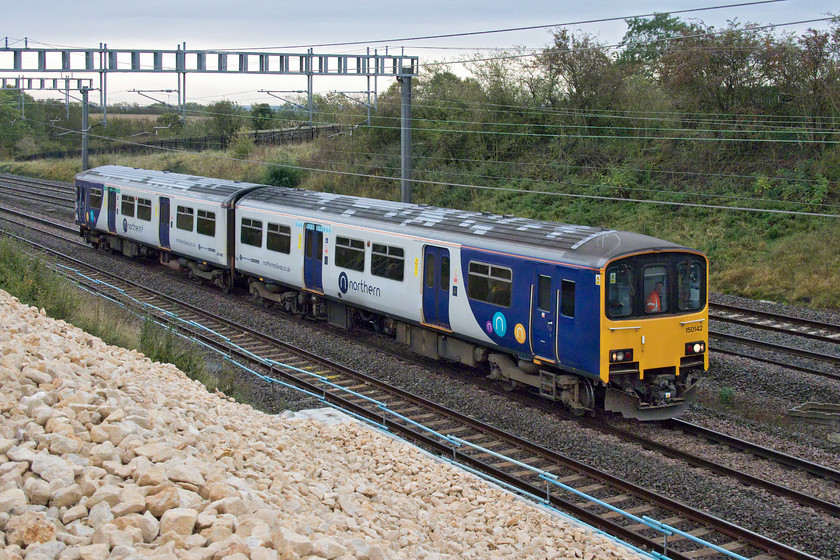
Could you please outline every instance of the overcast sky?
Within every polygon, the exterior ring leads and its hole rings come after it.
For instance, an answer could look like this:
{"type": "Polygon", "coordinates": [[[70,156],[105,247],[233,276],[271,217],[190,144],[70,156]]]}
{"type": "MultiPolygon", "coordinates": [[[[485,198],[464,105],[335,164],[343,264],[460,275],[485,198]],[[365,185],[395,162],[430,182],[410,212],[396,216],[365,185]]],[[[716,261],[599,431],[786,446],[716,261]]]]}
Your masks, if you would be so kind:
{"type": "MultiPolygon", "coordinates": [[[[549,44],[550,29],[542,29],[412,41],[399,39],[417,37],[569,23],[595,19],[628,17],[656,12],[670,12],[735,3],[731,1],[670,0],[626,2],[603,0],[599,2],[530,0],[429,0],[418,2],[370,0],[273,1],[245,0],[146,0],[139,2],[120,0],[4,0],[0,18],[0,57],[7,40],[9,47],[19,46],[26,37],[30,47],[68,47],[97,48],[101,42],[115,49],[172,49],[186,41],[187,49],[272,49],[276,52],[302,52],[311,45],[316,53],[335,54],[364,52],[367,47],[419,56],[421,63],[464,55],[458,49],[503,48],[519,45],[536,49],[549,44]],[[339,46],[332,43],[366,41],[365,45],[339,46]]],[[[187,78],[187,99],[205,103],[222,97],[244,104],[279,101],[258,92],[259,89],[306,89],[305,77],[212,77],[192,75],[187,78]]],[[[779,24],[825,17],[830,9],[840,12],[824,0],[787,0],[775,3],[678,14],[683,20],[699,19],[709,25],[724,26],[729,19],[764,24],[779,24]]],[[[145,75],[112,75],[109,79],[109,103],[120,101],[145,104],[149,101],[128,89],[168,89],[177,87],[176,76],[157,77],[145,75]]],[[[627,27],[622,20],[569,26],[573,30],[591,33],[607,44],[619,43],[627,27]]],[[[355,91],[366,88],[364,79],[342,78],[340,82],[316,77],[313,85],[320,91],[339,89],[355,91]]],[[[809,26],[825,29],[827,22],[781,28],[799,33],[809,26]]],[[[161,99],[176,103],[176,95],[161,94],[161,99]]],[[[386,79],[379,82],[380,92],[389,85],[386,79]]],[[[16,77],[16,73],[4,72],[0,77],[16,77]]]]}

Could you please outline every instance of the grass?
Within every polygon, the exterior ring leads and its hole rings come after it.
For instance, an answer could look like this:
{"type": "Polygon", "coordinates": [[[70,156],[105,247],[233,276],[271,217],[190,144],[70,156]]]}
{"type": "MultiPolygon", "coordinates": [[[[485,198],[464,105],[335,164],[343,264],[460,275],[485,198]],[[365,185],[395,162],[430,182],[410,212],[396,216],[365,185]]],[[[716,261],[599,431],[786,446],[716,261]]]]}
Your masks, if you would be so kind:
{"type": "MultiPolygon", "coordinates": [[[[463,188],[422,185],[414,189],[414,202],[493,212],[576,224],[593,225],[638,232],[699,249],[709,256],[711,291],[812,307],[840,310],[840,221],[834,218],[764,214],[751,212],[595,201],[513,192],[489,192],[463,188]]],[[[313,173],[287,167],[272,167],[259,162],[271,162],[302,167],[322,167],[310,159],[323,159],[332,145],[325,141],[277,147],[258,146],[248,149],[246,160],[232,158],[233,153],[160,153],[139,156],[106,155],[91,157],[91,166],[115,164],[261,183],[288,185],[298,182],[304,188],[394,200],[399,198],[399,184],[395,181],[354,177],[339,177],[326,173],[313,173]]],[[[79,169],[78,160],[51,160],[0,164],[0,171],[70,182],[79,169]]],[[[628,181],[620,177],[607,180],[617,183],[619,187],[628,181]]],[[[735,187],[720,184],[717,189],[724,192],[735,187]]],[[[364,161],[352,169],[364,172],[364,161]]],[[[549,183],[545,190],[557,189],[557,183],[549,183]]],[[[535,189],[534,185],[525,182],[522,188],[535,189]]],[[[505,186],[516,187],[518,183],[513,179],[505,186]]]]}

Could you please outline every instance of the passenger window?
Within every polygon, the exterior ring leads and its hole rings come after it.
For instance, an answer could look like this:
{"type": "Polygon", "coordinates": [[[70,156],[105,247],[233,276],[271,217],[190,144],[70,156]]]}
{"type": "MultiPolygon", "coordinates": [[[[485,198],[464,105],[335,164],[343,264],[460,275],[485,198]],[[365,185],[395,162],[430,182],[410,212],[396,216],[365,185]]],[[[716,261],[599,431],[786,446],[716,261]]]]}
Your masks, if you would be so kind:
{"type": "Polygon", "coordinates": [[[266,249],[280,253],[289,254],[290,252],[291,238],[290,227],[288,226],[269,223],[267,225],[267,232],[266,249]]]}
{"type": "Polygon", "coordinates": [[[147,221],[151,222],[152,210],[152,204],[150,199],[137,198],[137,218],[141,220],[147,221]]]}
{"type": "Polygon", "coordinates": [[[360,240],[343,237],[337,237],[336,242],[335,265],[340,267],[358,271],[363,271],[365,254],[364,241],[360,240]]]}
{"type": "Polygon", "coordinates": [[[208,236],[215,237],[215,213],[203,210],[197,210],[197,233],[208,236]]]}
{"type": "Polygon", "coordinates": [[[193,231],[194,219],[194,210],[191,208],[181,206],[177,206],[176,227],[179,229],[187,231],[193,231]]]}
{"type": "Polygon", "coordinates": [[[468,298],[504,307],[510,307],[512,295],[512,271],[507,268],[473,261],[469,265],[468,288],[468,298]]]}
{"type": "Polygon", "coordinates": [[[667,268],[663,265],[653,265],[645,267],[644,272],[645,314],[656,314],[661,313],[667,310],[668,306],[667,296],[668,292],[667,277],[667,268]]]}
{"type": "Polygon", "coordinates": [[[537,307],[541,310],[550,312],[552,308],[551,301],[551,277],[542,275],[538,275],[538,300],[537,307]]]}
{"type": "Polygon", "coordinates": [[[634,311],[634,300],[635,293],[633,269],[625,264],[621,264],[607,269],[607,312],[608,316],[613,318],[630,316],[634,311]]]}
{"type": "Polygon", "coordinates": [[[262,221],[246,218],[242,218],[242,222],[240,236],[241,243],[257,247],[262,247],[262,221]]]}
{"type": "Polygon", "coordinates": [[[135,217],[135,197],[127,195],[121,195],[121,214],[127,217],[135,217]]]}
{"type": "Polygon", "coordinates": [[[371,274],[377,276],[397,281],[402,281],[404,276],[404,251],[402,248],[373,243],[372,247],[371,268],[371,274]]]}
{"type": "Polygon", "coordinates": [[[698,310],[703,307],[702,288],[704,284],[703,271],[703,267],[701,263],[695,262],[690,263],[680,263],[677,268],[678,273],[677,277],[678,285],[678,306],[680,311],[689,311],[698,310]]]}
{"type": "Polygon", "coordinates": [[[566,280],[563,280],[561,286],[561,315],[571,318],[574,318],[575,314],[575,282],[566,280]]]}

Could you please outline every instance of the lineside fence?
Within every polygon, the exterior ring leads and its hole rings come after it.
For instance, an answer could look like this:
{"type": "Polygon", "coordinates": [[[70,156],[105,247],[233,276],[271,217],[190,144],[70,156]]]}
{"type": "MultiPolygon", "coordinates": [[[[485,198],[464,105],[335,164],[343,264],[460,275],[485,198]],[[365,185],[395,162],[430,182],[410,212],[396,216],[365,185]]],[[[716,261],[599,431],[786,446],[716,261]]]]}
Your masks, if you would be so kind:
{"type": "MultiPolygon", "coordinates": [[[[162,150],[193,151],[227,151],[233,141],[234,137],[226,135],[213,136],[207,135],[202,137],[153,140],[140,143],[122,143],[118,141],[108,146],[92,147],[88,149],[88,155],[115,154],[147,154],[162,150]]],[[[306,142],[322,136],[327,136],[342,132],[346,127],[342,125],[318,125],[290,128],[253,131],[241,131],[235,137],[237,139],[244,138],[253,142],[257,145],[277,145],[306,142]]],[[[30,161],[38,159],[82,157],[82,149],[75,150],[61,150],[47,151],[34,154],[17,156],[15,161],[30,161]]]]}

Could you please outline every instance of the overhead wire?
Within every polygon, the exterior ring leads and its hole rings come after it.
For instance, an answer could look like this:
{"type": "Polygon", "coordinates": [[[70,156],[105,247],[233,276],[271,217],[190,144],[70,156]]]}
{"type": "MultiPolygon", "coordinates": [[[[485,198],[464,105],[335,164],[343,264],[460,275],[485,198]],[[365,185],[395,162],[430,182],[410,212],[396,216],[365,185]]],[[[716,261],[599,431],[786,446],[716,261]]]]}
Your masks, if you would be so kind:
{"type": "MultiPolygon", "coordinates": [[[[460,187],[482,190],[563,197],[581,199],[652,204],[656,205],[708,209],[743,211],[747,212],[834,218],[840,218],[840,214],[833,214],[818,212],[775,209],[766,209],[742,206],[727,206],[675,201],[668,201],[597,195],[540,190],[520,189],[508,187],[491,186],[418,179],[411,179],[412,184],[437,186],[460,187]]],[[[365,173],[349,172],[295,165],[273,163],[254,160],[235,158],[204,152],[203,157],[231,161],[238,161],[263,165],[362,178],[382,180],[399,181],[400,177],[390,177],[365,173]]],[[[131,145],[141,146],[161,151],[179,153],[188,153],[184,150],[153,146],[123,139],[114,138],[96,134],[88,133],[89,137],[131,145]]],[[[64,128],[50,123],[48,126],[72,133],[81,134],[80,131],[64,128]]],[[[819,203],[809,205],[820,207],[819,203]]]]}

